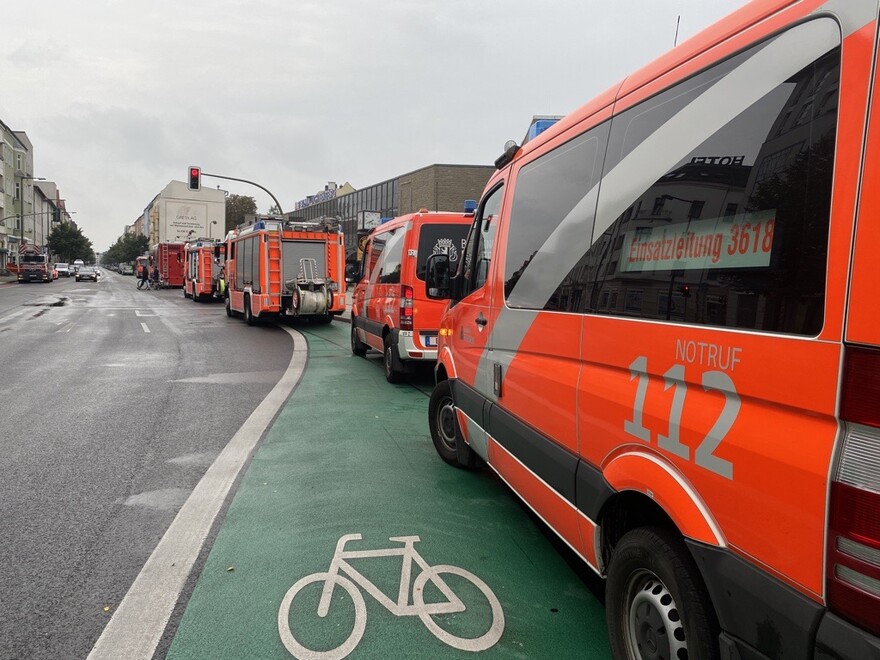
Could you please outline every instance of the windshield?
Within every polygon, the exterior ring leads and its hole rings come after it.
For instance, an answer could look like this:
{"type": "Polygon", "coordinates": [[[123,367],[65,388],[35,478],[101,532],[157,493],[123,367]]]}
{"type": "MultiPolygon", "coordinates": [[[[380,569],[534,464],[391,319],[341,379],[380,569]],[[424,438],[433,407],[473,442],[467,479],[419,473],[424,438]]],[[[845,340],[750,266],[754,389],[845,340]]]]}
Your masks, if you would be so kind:
{"type": "Polygon", "coordinates": [[[22,262],[25,263],[37,263],[42,264],[46,262],[46,257],[43,255],[23,255],[22,262]]]}

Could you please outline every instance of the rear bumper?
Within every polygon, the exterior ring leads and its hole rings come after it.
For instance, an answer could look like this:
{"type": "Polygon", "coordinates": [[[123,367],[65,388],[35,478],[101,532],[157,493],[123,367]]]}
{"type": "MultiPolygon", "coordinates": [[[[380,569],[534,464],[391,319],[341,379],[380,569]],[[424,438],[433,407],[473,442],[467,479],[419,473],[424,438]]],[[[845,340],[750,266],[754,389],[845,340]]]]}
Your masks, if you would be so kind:
{"type": "Polygon", "coordinates": [[[849,623],[830,613],[826,613],[822,619],[817,634],[815,660],[875,660],[880,657],[880,638],[869,633],[849,623]]]}
{"type": "Polygon", "coordinates": [[[414,331],[397,330],[397,347],[399,359],[403,361],[436,361],[437,357],[437,348],[423,348],[416,345],[414,331]]]}

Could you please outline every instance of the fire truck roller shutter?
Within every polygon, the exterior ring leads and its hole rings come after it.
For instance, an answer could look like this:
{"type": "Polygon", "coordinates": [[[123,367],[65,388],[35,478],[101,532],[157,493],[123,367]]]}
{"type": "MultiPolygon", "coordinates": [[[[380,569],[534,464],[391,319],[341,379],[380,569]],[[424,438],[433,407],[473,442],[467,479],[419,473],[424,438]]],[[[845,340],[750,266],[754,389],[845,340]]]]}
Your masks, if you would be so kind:
{"type": "Polygon", "coordinates": [[[325,278],[327,273],[326,254],[326,244],[322,241],[305,241],[283,240],[282,245],[282,282],[289,280],[297,280],[300,276],[300,265],[302,259],[315,259],[316,274],[318,277],[325,278]]]}

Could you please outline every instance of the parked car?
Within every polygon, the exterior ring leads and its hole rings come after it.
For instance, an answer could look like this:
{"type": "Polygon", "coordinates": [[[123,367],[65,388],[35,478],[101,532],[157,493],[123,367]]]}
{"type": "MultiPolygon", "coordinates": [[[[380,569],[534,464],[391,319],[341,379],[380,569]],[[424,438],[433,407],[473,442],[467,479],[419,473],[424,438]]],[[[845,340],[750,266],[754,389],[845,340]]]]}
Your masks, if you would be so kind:
{"type": "Polygon", "coordinates": [[[59,277],[71,277],[71,271],[68,263],[56,263],[54,268],[57,273],[59,277]]]}
{"type": "Polygon", "coordinates": [[[80,266],[76,274],[75,278],[77,282],[85,280],[98,281],[98,272],[96,268],[89,266],[80,266]]]}
{"type": "Polygon", "coordinates": [[[123,264],[121,267],[121,274],[124,275],[133,275],[134,271],[133,267],[129,264],[123,264]]]}

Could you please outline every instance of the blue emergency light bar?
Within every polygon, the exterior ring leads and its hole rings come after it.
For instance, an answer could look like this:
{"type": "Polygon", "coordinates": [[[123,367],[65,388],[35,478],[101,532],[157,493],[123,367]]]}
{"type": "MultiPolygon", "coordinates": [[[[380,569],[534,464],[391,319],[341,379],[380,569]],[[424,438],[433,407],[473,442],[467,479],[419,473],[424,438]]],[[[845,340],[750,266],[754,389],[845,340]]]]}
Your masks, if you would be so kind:
{"type": "Polygon", "coordinates": [[[477,201],[472,199],[466,199],[464,202],[464,214],[474,214],[477,206],[477,201]]]}

